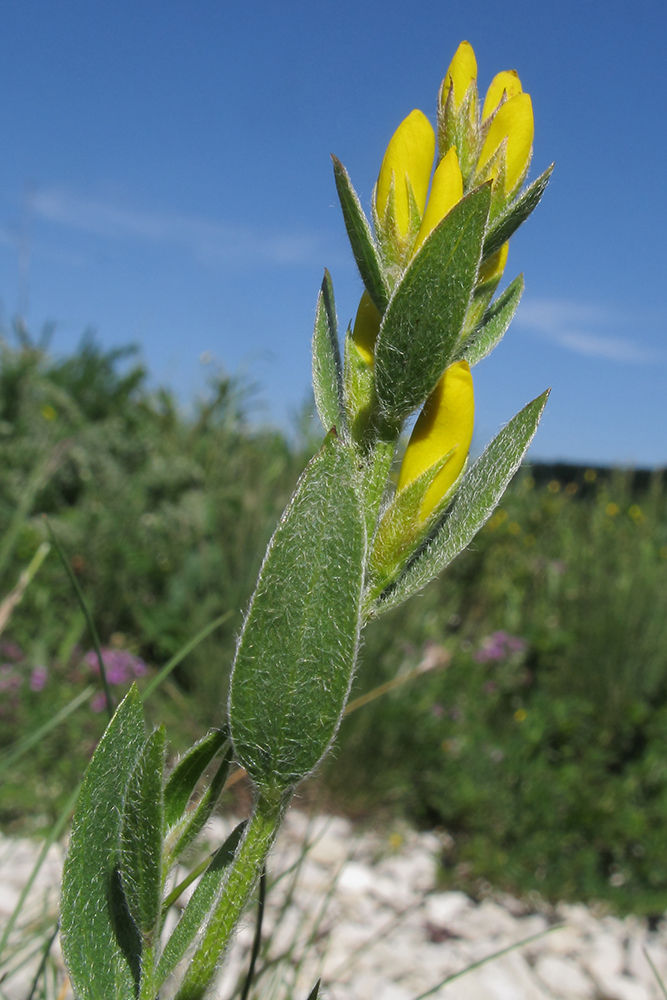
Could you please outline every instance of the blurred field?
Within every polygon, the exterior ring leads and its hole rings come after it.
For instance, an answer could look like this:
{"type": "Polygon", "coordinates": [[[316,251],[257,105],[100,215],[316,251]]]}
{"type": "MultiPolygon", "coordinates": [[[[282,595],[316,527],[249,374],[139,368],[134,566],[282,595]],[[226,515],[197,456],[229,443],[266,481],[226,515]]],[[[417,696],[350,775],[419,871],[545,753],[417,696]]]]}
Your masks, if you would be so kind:
{"type": "MultiPolygon", "coordinates": [[[[399,813],[424,826],[444,826],[454,837],[443,865],[443,882],[482,895],[492,887],[556,898],[607,900],[620,909],[655,914],[667,908],[667,506],[662,477],[538,467],[521,471],[500,508],[470,549],[425,594],[369,627],[353,698],[421,664],[432,669],[361,708],[345,720],[337,749],[306,793],[323,797],[341,811],[368,818],[399,813]]],[[[47,513],[94,614],[114,692],[120,697],[135,676],[141,685],[200,629],[226,611],[230,617],[184,660],[151,703],[153,718],[164,720],[176,751],[221,719],[234,641],[270,533],[316,440],[252,427],[247,420],[249,400],[235,380],[220,376],[187,415],[168,391],[148,392],[146,374],[128,352],[103,353],[88,339],[74,356],[56,362],[21,330],[18,347],[0,346],[0,603],[48,535],[42,514],[47,513]]],[[[75,786],[105,723],[89,634],[64,570],[53,549],[34,575],[0,637],[0,778],[0,822],[6,831],[37,830],[51,823],[75,786]],[[6,756],[21,738],[43,724],[92,683],[96,693],[13,765],[6,756]]]]}

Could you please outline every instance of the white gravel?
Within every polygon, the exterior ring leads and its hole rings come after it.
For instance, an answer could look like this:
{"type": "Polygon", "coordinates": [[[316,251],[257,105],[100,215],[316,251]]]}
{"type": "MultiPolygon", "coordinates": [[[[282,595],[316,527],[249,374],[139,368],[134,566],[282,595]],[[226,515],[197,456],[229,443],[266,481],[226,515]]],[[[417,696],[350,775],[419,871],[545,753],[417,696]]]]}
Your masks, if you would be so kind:
{"type": "MultiPolygon", "coordinates": [[[[330,1000],[412,1000],[468,966],[531,936],[543,935],[476,968],[431,994],[440,1000],[658,1000],[663,998],[643,951],[647,950],[663,978],[667,979],[667,921],[651,932],[643,920],[597,915],[585,906],[561,904],[552,911],[532,912],[517,900],[500,896],[475,903],[462,893],[436,890],[437,858],[442,846],[437,836],[406,831],[359,833],[343,818],[319,816],[312,820],[297,810],[291,810],[271,860],[270,878],[279,880],[270,892],[264,926],[269,958],[287,955],[264,972],[254,995],[266,1000],[290,997],[305,1000],[319,975],[330,1000]],[[303,840],[313,843],[303,858],[303,840]],[[294,864],[298,868],[280,878],[294,864]]],[[[63,848],[52,847],[12,938],[14,948],[23,947],[23,959],[38,944],[40,932],[56,909],[63,848]]],[[[0,928],[5,927],[41,847],[38,842],[0,838],[0,928]]],[[[240,930],[214,996],[229,998],[245,968],[254,930],[251,918],[240,930]]],[[[38,958],[25,962],[17,951],[17,970],[0,984],[0,995],[10,1000],[25,1000],[38,958]]],[[[213,820],[206,835],[210,847],[219,844],[233,826],[232,821],[213,820]]],[[[57,942],[53,950],[55,971],[60,970],[61,986],[54,982],[53,997],[68,998],[57,942]]],[[[179,914],[174,910],[168,923],[173,926],[179,914]]]]}

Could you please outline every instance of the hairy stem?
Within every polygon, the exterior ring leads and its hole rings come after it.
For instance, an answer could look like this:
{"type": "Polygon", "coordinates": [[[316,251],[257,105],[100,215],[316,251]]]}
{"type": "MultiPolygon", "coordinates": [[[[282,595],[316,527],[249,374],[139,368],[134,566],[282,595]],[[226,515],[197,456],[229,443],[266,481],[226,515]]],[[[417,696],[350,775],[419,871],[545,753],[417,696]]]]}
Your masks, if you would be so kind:
{"type": "Polygon", "coordinates": [[[248,825],[245,836],[227,878],[221,899],[207,926],[175,1000],[201,1000],[209,986],[223,952],[248,902],[263,868],[269,851],[274,841],[285,808],[291,793],[283,794],[266,790],[260,792],[254,814],[248,825]]]}

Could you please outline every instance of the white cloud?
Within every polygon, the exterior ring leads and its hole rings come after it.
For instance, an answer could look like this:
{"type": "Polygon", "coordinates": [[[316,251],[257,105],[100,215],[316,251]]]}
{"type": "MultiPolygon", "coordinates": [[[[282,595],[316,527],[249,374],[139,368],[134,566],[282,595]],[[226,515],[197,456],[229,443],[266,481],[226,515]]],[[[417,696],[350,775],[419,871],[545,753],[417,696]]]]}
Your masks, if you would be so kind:
{"type": "Polygon", "coordinates": [[[199,216],[176,212],[153,212],[130,209],[105,200],[83,197],[62,189],[36,191],[34,205],[35,216],[50,222],[103,238],[130,239],[159,244],[181,244],[208,264],[223,260],[261,260],[276,264],[289,264],[307,262],[321,253],[320,240],[312,234],[255,231],[249,228],[228,225],[199,216]]]}
{"type": "Polygon", "coordinates": [[[664,360],[664,354],[646,347],[635,339],[606,332],[609,328],[620,325],[627,326],[627,317],[608,309],[583,303],[544,299],[533,299],[521,303],[515,321],[517,325],[534,332],[575,353],[624,363],[641,364],[664,360]]]}

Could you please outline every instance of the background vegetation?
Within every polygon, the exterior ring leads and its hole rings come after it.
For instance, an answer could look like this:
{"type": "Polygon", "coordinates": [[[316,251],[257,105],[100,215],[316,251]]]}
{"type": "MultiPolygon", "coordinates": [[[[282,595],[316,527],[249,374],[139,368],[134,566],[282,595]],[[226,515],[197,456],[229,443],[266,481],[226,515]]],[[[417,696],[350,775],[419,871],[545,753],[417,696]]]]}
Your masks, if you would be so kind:
{"type": "MultiPolygon", "coordinates": [[[[315,784],[330,806],[363,817],[392,814],[448,830],[453,839],[443,858],[444,883],[482,894],[491,887],[555,898],[605,899],[622,909],[657,914],[667,908],[667,507],[662,477],[539,466],[522,470],[500,508],[471,548],[425,594],[370,626],[354,695],[420,667],[423,675],[358,710],[345,721],[338,747],[315,784]]],[[[234,641],[270,533],[316,440],[253,427],[247,420],[249,396],[234,380],[220,374],[187,415],[167,389],[152,393],[131,349],[104,353],[87,337],[73,356],[56,361],[20,327],[14,344],[0,343],[0,600],[9,593],[48,532],[41,514],[47,513],[94,613],[114,692],[121,695],[135,676],[141,682],[217,615],[228,612],[228,619],[181,664],[150,705],[153,716],[165,720],[175,750],[220,721],[234,641]]],[[[60,562],[52,551],[35,575],[0,637],[0,747],[7,753],[23,735],[44,723],[90,683],[99,686],[85,623],[60,562]]],[[[51,822],[76,783],[105,723],[98,691],[1,777],[0,822],[9,831],[34,829],[51,822]]]]}

